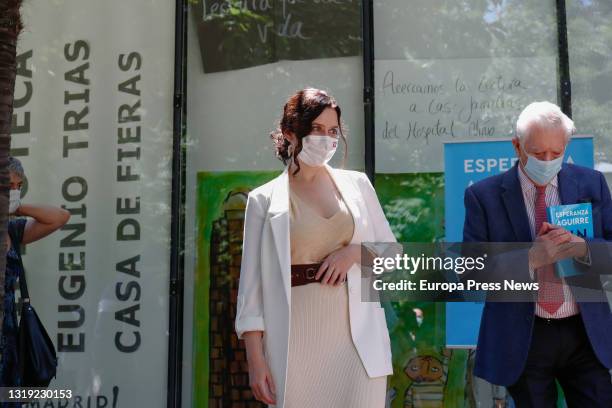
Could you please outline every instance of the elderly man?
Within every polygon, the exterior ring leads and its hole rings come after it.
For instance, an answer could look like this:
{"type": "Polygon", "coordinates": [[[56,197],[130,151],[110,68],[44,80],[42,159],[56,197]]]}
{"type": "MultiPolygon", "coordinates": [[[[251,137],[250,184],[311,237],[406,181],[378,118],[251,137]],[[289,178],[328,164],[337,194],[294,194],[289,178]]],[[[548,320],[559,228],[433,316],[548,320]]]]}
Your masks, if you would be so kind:
{"type": "Polygon", "coordinates": [[[519,116],[513,145],[519,159],[514,167],[505,173],[488,178],[469,187],[465,193],[466,217],[464,227],[464,242],[536,242],[525,259],[524,268],[516,267],[516,273],[530,276],[540,284],[536,302],[497,303],[486,302],[482,318],[474,374],[494,384],[507,386],[518,408],[527,407],[556,407],[557,395],[556,379],[561,386],[569,407],[612,407],[612,382],[609,370],[612,366],[612,316],[609,305],[604,302],[582,302],[576,300],[565,279],[556,275],[552,264],[559,259],[570,258],[589,264],[591,253],[583,239],[546,222],[546,206],[590,202],[592,206],[595,240],[612,240],[612,203],[608,187],[602,174],[590,169],[562,162],[568,140],[575,130],[573,122],[555,105],[546,101],[528,105],[519,116]],[[544,246],[548,251],[539,251],[544,246]]]}

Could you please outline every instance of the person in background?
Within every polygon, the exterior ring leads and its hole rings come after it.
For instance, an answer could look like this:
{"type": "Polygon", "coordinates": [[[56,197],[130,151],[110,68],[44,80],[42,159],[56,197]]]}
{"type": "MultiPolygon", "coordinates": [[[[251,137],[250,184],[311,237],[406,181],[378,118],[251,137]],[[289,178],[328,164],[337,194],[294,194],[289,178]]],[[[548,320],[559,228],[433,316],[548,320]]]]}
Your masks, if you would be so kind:
{"type": "MultiPolygon", "coordinates": [[[[63,226],[70,219],[70,213],[64,209],[55,206],[25,203],[21,201],[21,191],[25,178],[24,170],[21,163],[17,158],[9,157],[10,190],[9,213],[10,217],[7,228],[6,245],[5,249],[6,259],[5,280],[4,315],[0,345],[1,360],[0,365],[0,387],[11,387],[20,386],[19,366],[17,345],[18,327],[15,299],[15,290],[18,284],[18,280],[23,273],[20,257],[17,246],[32,243],[45,237],[63,226]]],[[[1,403],[1,406],[21,406],[14,403],[1,403]]],[[[35,276],[36,267],[30,269],[35,276]]]]}
{"type": "Polygon", "coordinates": [[[361,302],[361,242],[395,243],[395,239],[369,179],[363,173],[332,168],[327,164],[334,154],[340,139],[346,143],[342,129],[340,108],[334,99],[322,90],[307,88],[291,96],[285,105],[279,131],[273,134],[277,155],[286,166],[282,175],[249,193],[246,210],[243,249],[235,325],[238,337],[245,340],[251,388],[255,398],[270,405],[286,408],[321,407],[348,408],[381,408],[385,406],[386,376],[392,374],[391,351],[384,310],[378,301],[361,302]]]}

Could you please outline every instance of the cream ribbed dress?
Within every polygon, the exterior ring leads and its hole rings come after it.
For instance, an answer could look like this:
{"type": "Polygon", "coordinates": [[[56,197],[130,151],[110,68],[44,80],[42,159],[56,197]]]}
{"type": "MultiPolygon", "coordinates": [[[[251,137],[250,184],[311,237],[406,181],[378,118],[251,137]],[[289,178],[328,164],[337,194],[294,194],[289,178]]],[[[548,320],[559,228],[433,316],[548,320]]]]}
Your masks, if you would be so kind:
{"type": "MultiPolygon", "coordinates": [[[[350,330],[347,286],[345,282],[337,287],[315,283],[292,287],[291,300],[291,319],[285,401],[285,408],[381,408],[385,407],[386,376],[369,378],[362,363],[352,340],[350,330]]],[[[324,218],[317,213],[295,193],[290,192],[290,217],[291,264],[299,264],[321,262],[329,253],[351,242],[354,226],[353,219],[345,203],[340,200],[340,210],[329,218],[324,218]]]]}

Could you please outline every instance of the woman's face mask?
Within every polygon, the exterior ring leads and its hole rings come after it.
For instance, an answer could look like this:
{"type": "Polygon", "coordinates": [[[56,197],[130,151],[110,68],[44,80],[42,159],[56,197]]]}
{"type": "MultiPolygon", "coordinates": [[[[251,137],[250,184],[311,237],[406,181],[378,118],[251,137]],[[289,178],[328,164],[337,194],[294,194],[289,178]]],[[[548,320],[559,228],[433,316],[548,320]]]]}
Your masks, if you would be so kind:
{"type": "Polygon", "coordinates": [[[337,149],[338,139],[330,136],[316,135],[309,135],[302,138],[302,148],[297,157],[301,162],[309,166],[314,167],[323,166],[329,162],[337,149]]]}
{"type": "Polygon", "coordinates": [[[21,199],[21,190],[19,189],[11,189],[9,195],[9,214],[14,214],[20,206],[21,204],[20,197],[21,199]]]}

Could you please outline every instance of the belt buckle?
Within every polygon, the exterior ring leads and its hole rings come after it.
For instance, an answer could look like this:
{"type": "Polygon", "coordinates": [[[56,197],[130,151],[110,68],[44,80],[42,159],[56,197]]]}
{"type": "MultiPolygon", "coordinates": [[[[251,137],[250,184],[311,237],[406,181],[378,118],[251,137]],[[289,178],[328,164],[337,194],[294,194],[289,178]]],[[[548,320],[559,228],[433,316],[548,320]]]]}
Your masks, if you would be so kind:
{"type": "Polygon", "coordinates": [[[315,278],[317,269],[314,268],[314,267],[310,267],[306,269],[306,278],[310,280],[314,279],[315,278]]]}

